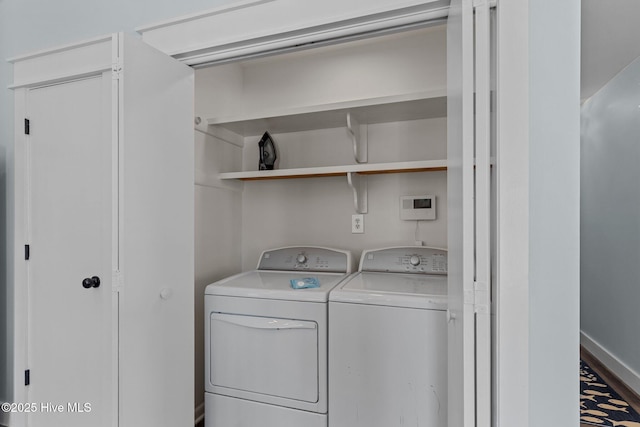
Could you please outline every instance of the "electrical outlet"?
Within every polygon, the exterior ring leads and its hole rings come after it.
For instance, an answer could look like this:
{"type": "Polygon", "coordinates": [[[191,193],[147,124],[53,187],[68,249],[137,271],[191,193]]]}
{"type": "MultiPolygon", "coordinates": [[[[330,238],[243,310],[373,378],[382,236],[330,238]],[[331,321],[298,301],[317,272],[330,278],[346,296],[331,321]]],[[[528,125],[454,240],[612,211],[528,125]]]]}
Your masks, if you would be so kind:
{"type": "Polygon", "coordinates": [[[352,217],[352,233],[364,233],[364,215],[362,214],[353,214],[352,217]]]}

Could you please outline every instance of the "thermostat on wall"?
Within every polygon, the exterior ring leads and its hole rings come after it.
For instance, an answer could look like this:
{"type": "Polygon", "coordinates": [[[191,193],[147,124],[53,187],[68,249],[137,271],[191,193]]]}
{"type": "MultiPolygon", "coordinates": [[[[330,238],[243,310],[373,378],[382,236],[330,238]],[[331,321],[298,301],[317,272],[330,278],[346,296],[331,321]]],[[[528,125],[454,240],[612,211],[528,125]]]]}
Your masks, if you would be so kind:
{"type": "Polygon", "coordinates": [[[400,220],[436,220],[436,198],[432,195],[422,195],[420,196],[400,196],[400,220]]]}

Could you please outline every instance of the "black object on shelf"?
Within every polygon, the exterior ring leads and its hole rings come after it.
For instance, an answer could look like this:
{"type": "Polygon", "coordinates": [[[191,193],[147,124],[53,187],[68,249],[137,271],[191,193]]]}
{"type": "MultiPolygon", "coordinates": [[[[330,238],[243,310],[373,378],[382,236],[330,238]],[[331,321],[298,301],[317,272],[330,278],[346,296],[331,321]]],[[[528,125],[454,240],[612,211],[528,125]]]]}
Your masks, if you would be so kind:
{"type": "Polygon", "coordinates": [[[277,156],[275,145],[273,140],[268,132],[265,132],[262,137],[258,144],[259,148],[259,170],[273,170],[274,166],[277,156]]]}

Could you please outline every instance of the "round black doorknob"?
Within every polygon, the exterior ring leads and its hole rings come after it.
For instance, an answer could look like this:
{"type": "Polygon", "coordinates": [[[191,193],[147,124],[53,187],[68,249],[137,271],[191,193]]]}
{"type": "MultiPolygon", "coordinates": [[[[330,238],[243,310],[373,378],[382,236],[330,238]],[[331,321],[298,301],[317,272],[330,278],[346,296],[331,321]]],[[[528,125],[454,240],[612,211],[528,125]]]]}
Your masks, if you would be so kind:
{"type": "Polygon", "coordinates": [[[91,287],[96,288],[100,286],[100,279],[98,276],[94,276],[90,278],[85,278],[82,283],[82,286],[86,289],[93,288],[91,287]]]}
{"type": "Polygon", "coordinates": [[[100,286],[100,278],[98,276],[94,276],[91,278],[92,282],[92,285],[95,289],[96,288],[100,286]]]}

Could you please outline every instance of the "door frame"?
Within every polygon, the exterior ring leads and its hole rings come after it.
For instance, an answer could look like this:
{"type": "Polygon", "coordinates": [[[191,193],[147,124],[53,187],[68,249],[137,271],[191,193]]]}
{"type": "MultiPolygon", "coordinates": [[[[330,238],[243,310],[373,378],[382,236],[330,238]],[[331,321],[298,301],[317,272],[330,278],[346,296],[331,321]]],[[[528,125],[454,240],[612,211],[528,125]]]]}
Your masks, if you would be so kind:
{"type": "MultiPolygon", "coordinates": [[[[30,243],[27,224],[28,218],[29,188],[28,175],[28,136],[25,132],[25,119],[28,119],[28,91],[35,88],[52,85],[93,77],[103,78],[112,72],[114,48],[117,41],[117,35],[109,35],[90,39],[76,43],[19,56],[8,59],[14,69],[14,82],[9,88],[14,90],[14,276],[14,329],[13,398],[14,402],[28,402],[28,391],[25,385],[25,376],[28,369],[28,262],[25,258],[26,245],[30,243]]],[[[27,414],[23,412],[9,413],[9,422],[11,426],[25,426],[27,421],[27,414]]],[[[118,377],[116,356],[112,378],[114,382],[114,409],[113,414],[117,415],[117,384],[118,377]]],[[[113,300],[112,313],[117,313],[117,299],[113,300]]],[[[117,136],[112,133],[112,144],[117,144],[117,136]]],[[[112,84],[111,91],[112,103],[115,89],[112,84]]],[[[117,345],[113,351],[117,356],[117,345]]],[[[112,415],[113,419],[117,420],[117,416],[112,415]]],[[[117,316],[113,321],[117,323],[117,316]]],[[[117,335],[113,339],[117,342],[117,335]]]]}
{"type": "MultiPolygon", "coordinates": [[[[332,15],[327,10],[323,16],[311,18],[306,15],[296,15],[296,9],[285,0],[275,2],[268,0],[242,2],[208,11],[138,28],[145,42],[195,68],[237,60],[270,55],[383,34],[445,21],[449,14],[449,1],[414,1],[401,4],[387,0],[379,2],[376,10],[367,10],[362,4],[357,14],[332,15]],[[255,16],[245,15],[253,7],[260,8],[264,24],[259,33],[248,39],[242,29],[252,25],[255,16]],[[239,26],[238,34],[220,35],[215,33],[229,22],[243,22],[245,27],[239,26]],[[281,8],[294,8],[287,14],[278,14],[281,8]],[[287,23],[295,20],[295,29],[287,23]]],[[[464,287],[460,293],[460,301],[465,313],[459,312],[458,323],[463,315],[469,319],[464,325],[465,357],[460,362],[465,368],[464,399],[466,403],[463,417],[458,420],[466,426],[477,425],[483,427],[491,425],[493,368],[497,369],[497,364],[492,364],[492,357],[491,298],[491,290],[496,286],[491,277],[491,256],[497,254],[497,248],[491,253],[491,246],[498,243],[491,239],[492,226],[499,226],[498,221],[491,221],[491,204],[488,199],[481,203],[474,203],[473,194],[476,190],[489,197],[490,170],[488,150],[482,159],[486,164],[480,188],[474,188],[474,170],[466,168],[464,189],[470,193],[463,207],[468,211],[464,218],[471,234],[464,234],[464,274],[459,275],[464,287]],[[474,215],[477,208],[483,211],[477,228],[482,230],[480,242],[475,239],[477,230],[474,215]],[[474,257],[477,247],[489,251],[484,258],[475,263],[474,257]],[[476,354],[481,353],[481,365],[477,367],[476,354]],[[483,337],[480,343],[476,339],[478,334],[483,337]],[[476,393],[478,383],[481,389],[476,393]],[[480,268],[480,276],[475,275],[480,268]]],[[[482,99],[487,125],[475,135],[473,111],[474,71],[466,76],[466,121],[465,138],[471,138],[471,146],[465,146],[466,166],[472,163],[475,138],[486,137],[484,147],[489,150],[490,57],[478,65],[485,68],[474,77],[483,79],[485,95],[482,99]]],[[[495,1],[481,1],[463,0],[471,13],[470,20],[465,20],[472,53],[470,61],[473,65],[474,11],[480,10],[481,18],[475,23],[483,30],[480,49],[486,52],[490,42],[489,9],[496,7],[495,1]]],[[[357,4],[358,0],[343,1],[346,9],[357,4]]],[[[328,7],[335,0],[327,0],[328,7]]]]}

